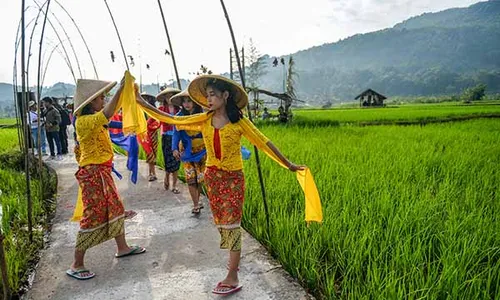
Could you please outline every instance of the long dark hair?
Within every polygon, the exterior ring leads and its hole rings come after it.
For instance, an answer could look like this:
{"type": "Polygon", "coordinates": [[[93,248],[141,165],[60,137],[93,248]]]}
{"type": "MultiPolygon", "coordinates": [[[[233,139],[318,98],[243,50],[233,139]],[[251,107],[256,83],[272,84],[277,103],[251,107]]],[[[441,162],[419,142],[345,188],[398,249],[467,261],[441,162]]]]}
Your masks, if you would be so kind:
{"type": "Polygon", "coordinates": [[[184,97],[182,98],[181,109],[182,115],[186,116],[188,115],[202,113],[203,111],[200,105],[199,105],[194,101],[186,97],[184,97]],[[193,111],[191,112],[185,109],[182,103],[187,100],[190,101],[193,103],[193,111]]]}
{"type": "Polygon", "coordinates": [[[227,100],[226,106],[225,106],[228,117],[231,123],[235,123],[242,119],[243,115],[241,111],[236,104],[234,97],[235,94],[233,86],[225,81],[213,78],[208,80],[205,88],[210,87],[222,93],[226,91],[230,94],[227,100]]]}
{"type": "Polygon", "coordinates": [[[87,115],[91,115],[95,113],[93,108],[92,107],[91,103],[88,103],[87,105],[83,107],[80,113],[80,116],[87,115]]]}

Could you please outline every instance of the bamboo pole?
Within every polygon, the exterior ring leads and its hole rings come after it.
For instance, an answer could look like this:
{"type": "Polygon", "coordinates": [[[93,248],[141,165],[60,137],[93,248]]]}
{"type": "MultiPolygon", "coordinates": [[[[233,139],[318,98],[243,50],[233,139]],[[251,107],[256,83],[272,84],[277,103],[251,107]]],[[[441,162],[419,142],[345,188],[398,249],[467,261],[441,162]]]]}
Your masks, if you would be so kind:
{"type": "Polygon", "coordinates": [[[157,0],[158,3],[162,19],[165,31],[167,36],[167,40],[169,45],[170,53],[172,60],[178,87],[180,90],[182,89],[180,80],[175,59],[175,57],[170,37],[167,25],[165,19],[164,14],[160,0],[157,0]]]}
{"type": "Polygon", "coordinates": [[[99,79],[98,73],[96,67],[95,62],[92,55],[88,45],[79,27],[76,22],[71,15],[65,8],[64,6],[59,3],[59,1],[55,0],[56,4],[58,4],[68,16],[71,20],[76,28],[85,46],[90,58],[94,71],[97,80],[98,79],[99,79]]]}
{"type": "MultiPolygon", "coordinates": [[[[61,44],[62,48],[66,58],[65,61],[69,68],[75,83],[77,82],[74,70],[71,64],[71,62],[70,57],[58,32],[53,24],[49,18],[47,16],[47,20],[49,24],[53,30],[57,38],[61,44]]],[[[36,3],[39,8],[41,6],[36,2],[34,3],[36,3]]]]}
{"type": "Polygon", "coordinates": [[[126,53],[124,49],[124,48],[119,32],[116,24],[112,13],[108,4],[106,0],[104,0],[104,2],[107,8],[114,26],[121,48],[124,58],[125,63],[128,71],[129,69],[129,65],[127,61],[126,53]]]}
{"type": "MultiPolygon", "coordinates": [[[[244,74],[239,56],[238,49],[236,41],[233,30],[228,13],[223,0],[220,0],[229,29],[233,44],[234,52],[236,57],[236,61],[238,66],[238,70],[241,78],[241,82],[244,89],[246,88],[244,74]]],[[[262,173],[259,155],[258,150],[256,146],[254,146],[254,150],[258,172],[260,186],[263,199],[264,206],[266,218],[267,230],[268,238],[270,234],[270,227],[269,212],[265,190],[262,173]]],[[[249,104],[247,104],[248,115],[251,122],[253,122],[249,104]]]]}
{"type": "MultiPolygon", "coordinates": [[[[64,26],[56,15],[52,12],[51,13],[52,15],[61,28],[69,43],[76,61],[78,70],[81,79],[82,78],[83,78],[79,59],[71,39],[68,34],[64,26]]],[[[39,3],[35,0],[34,0],[35,4],[39,7],[40,7],[39,3]]],[[[44,13],[46,14],[49,12],[48,10],[44,13]]]]}
{"type": "Polygon", "coordinates": [[[40,197],[43,198],[43,174],[42,151],[41,147],[42,141],[41,133],[42,131],[40,120],[41,122],[41,111],[40,107],[41,99],[41,87],[42,89],[41,82],[42,54],[44,35],[47,21],[48,13],[51,1],[52,0],[47,0],[47,4],[46,11],[44,17],[39,45],[38,67],[37,74],[37,114],[38,118],[37,137],[38,158],[39,162],[39,169],[40,191],[40,197]]]}
{"type": "MultiPolygon", "coordinates": [[[[24,151],[25,165],[26,191],[27,198],[28,204],[27,210],[29,238],[30,242],[34,241],[33,240],[32,225],[32,202],[31,195],[30,178],[29,165],[30,159],[28,151],[29,144],[28,139],[29,136],[28,131],[29,124],[23,121],[24,129],[24,141],[25,147],[24,151]]],[[[21,30],[22,34],[21,43],[21,58],[22,84],[21,82],[22,87],[21,94],[22,92],[21,115],[22,120],[25,120],[24,115],[25,117],[27,113],[26,104],[27,99],[26,98],[27,95],[26,90],[26,74],[25,43],[25,14],[24,10],[25,4],[25,0],[22,0],[22,26],[21,30]]]]}
{"type": "MultiPolygon", "coordinates": [[[[29,75],[31,55],[32,44],[33,38],[36,28],[38,24],[38,20],[41,13],[48,0],[46,1],[45,1],[41,7],[39,5],[39,9],[37,15],[35,19],[35,23],[32,30],[30,37],[30,42],[29,42],[27,63],[26,70],[28,76],[26,78],[26,84],[28,88],[28,92],[30,88],[29,85],[29,75]]],[[[30,125],[32,121],[31,119],[31,115],[29,112],[27,116],[28,118],[28,122],[30,125]]],[[[35,154],[34,152],[35,148],[33,144],[32,152],[33,156],[35,154]]],[[[33,139],[33,143],[35,143],[34,137],[31,137],[33,139]]],[[[40,163],[40,167],[39,171],[41,171],[41,165],[40,163]]],[[[31,136],[31,132],[30,131],[30,136],[31,136]]]]}
{"type": "MultiPolygon", "coordinates": [[[[21,18],[18,25],[15,42],[15,49],[13,69],[13,85],[14,101],[16,117],[16,122],[18,134],[18,143],[20,151],[23,152],[24,150],[23,142],[24,138],[22,123],[23,121],[20,117],[20,109],[18,101],[18,97],[17,66],[17,60],[18,50],[21,43],[21,37],[19,37],[21,30],[21,26],[23,23],[23,19],[21,18]]],[[[28,26],[35,20],[33,19],[26,25],[28,26]]],[[[24,9],[27,10],[28,8],[24,9]]]]}
{"type": "Polygon", "coordinates": [[[233,80],[233,58],[232,51],[233,51],[231,47],[229,52],[230,56],[230,79],[233,80]]]}

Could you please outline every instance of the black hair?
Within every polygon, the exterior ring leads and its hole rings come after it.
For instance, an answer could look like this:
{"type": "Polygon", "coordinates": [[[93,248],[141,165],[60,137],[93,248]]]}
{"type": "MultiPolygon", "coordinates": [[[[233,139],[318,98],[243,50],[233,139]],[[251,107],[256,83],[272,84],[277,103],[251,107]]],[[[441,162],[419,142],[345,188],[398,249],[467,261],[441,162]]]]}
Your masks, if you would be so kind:
{"type": "Polygon", "coordinates": [[[187,97],[183,97],[182,100],[183,101],[182,103],[188,99],[193,103],[193,109],[192,113],[185,109],[183,105],[181,103],[181,111],[184,116],[186,116],[188,115],[202,113],[203,111],[200,105],[199,105],[194,101],[191,99],[187,97]]]}
{"type": "Polygon", "coordinates": [[[53,104],[53,99],[50,97],[44,97],[42,100],[42,102],[47,102],[45,103],[53,104]]]}
{"type": "Polygon", "coordinates": [[[91,103],[88,104],[82,108],[81,112],[80,113],[81,116],[86,115],[90,115],[94,114],[94,111],[92,107],[91,103]]]}
{"type": "Polygon", "coordinates": [[[222,93],[226,91],[229,93],[229,96],[226,103],[226,111],[229,119],[231,123],[236,123],[244,117],[240,109],[237,105],[234,99],[235,94],[234,87],[226,81],[217,79],[216,78],[212,78],[208,80],[205,88],[210,87],[222,93]]]}
{"type": "Polygon", "coordinates": [[[156,97],[153,97],[155,96],[144,94],[146,95],[142,95],[143,98],[151,105],[155,107],[156,107],[156,97]]]}

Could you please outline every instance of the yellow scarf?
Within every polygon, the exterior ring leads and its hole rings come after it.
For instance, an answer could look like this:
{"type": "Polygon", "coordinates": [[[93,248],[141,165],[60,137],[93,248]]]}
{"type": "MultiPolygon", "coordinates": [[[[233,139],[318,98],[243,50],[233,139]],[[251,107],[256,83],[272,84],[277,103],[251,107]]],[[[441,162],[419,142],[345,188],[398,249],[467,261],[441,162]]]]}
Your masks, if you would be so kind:
{"type": "MultiPolygon", "coordinates": [[[[194,126],[201,126],[210,116],[206,113],[183,117],[163,115],[147,107],[140,107],[135,100],[134,79],[127,70],[125,77],[125,85],[119,103],[123,113],[123,124],[124,132],[141,134],[145,132],[146,124],[144,116],[144,112],[159,121],[173,125],[188,125],[192,128],[194,126]]],[[[322,208],[319,194],[311,170],[307,169],[296,172],[297,179],[305,195],[305,222],[322,222],[322,208]]],[[[284,168],[287,168],[275,154],[268,145],[261,140],[256,135],[250,134],[249,141],[284,168]]],[[[76,221],[80,219],[83,212],[83,206],[81,202],[81,192],[79,192],[79,197],[73,219],[76,221]]],[[[244,119],[240,124],[246,132],[252,133],[254,131],[249,127],[248,120],[244,119]]]]}

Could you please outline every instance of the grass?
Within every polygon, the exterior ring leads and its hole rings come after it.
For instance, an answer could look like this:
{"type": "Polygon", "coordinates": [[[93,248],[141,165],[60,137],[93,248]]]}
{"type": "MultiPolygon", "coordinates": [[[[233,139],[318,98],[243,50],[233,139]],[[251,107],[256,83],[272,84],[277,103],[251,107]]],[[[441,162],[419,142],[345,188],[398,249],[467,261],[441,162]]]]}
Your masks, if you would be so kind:
{"type": "Polygon", "coordinates": [[[0,117],[0,125],[12,125],[16,124],[16,120],[15,118],[1,119],[0,117]]]}
{"type": "Polygon", "coordinates": [[[289,272],[321,299],[492,299],[500,297],[500,222],[497,215],[500,211],[500,146],[500,122],[496,120],[475,120],[458,123],[436,124],[426,126],[336,127],[313,127],[291,126],[285,130],[280,126],[265,126],[261,129],[293,161],[307,164],[313,171],[322,198],[324,211],[324,224],[307,227],[303,220],[304,214],[303,196],[292,174],[264,157],[262,164],[271,214],[270,238],[266,234],[265,218],[254,159],[245,163],[245,173],[247,177],[247,195],[244,213],[244,227],[265,244],[289,272]]]}
{"type": "Polygon", "coordinates": [[[362,124],[360,125],[383,123],[381,124],[393,123],[398,121],[411,122],[425,122],[431,120],[437,120],[467,116],[470,117],[477,117],[489,115],[493,115],[500,118],[500,105],[473,104],[469,105],[445,104],[428,104],[426,105],[406,105],[398,107],[374,108],[368,108],[316,110],[294,110],[294,123],[309,126],[315,126],[341,124],[362,124]]]}
{"type": "Polygon", "coordinates": [[[46,199],[51,198],[55,192],[56,184],[55,176],[49,173],[47,168],[43,168],[44,186],[41,190],[37,167],[33,165],[30,171],[31,181],[30,185],[33,208],[33,242],[30,242],[27,224],[27,207],[26,184],[24,169],[24,159],[21,153],[14,149],[18,146],[17,129],[0,129],[0,188],[2,192],[0,196],[1,208],[1,229],[4,236],[4,246],[8,271],[9,284],[12,294],[19,292],[27,280],[30,270],[38,258],[38,252],[44,245],[44,234],[48,228],[51,215],[55,209],[55,203],[46,199]],[[43,195],[39,194],[43,189],[43,195]]]}
{"type": "Polygon", "coordinates": [[[18,146],[18,138],[17,129],[15,128],[9,128],[7,129],[0,129],[0,153],[1,153],[12,150],[18,146]]]}

